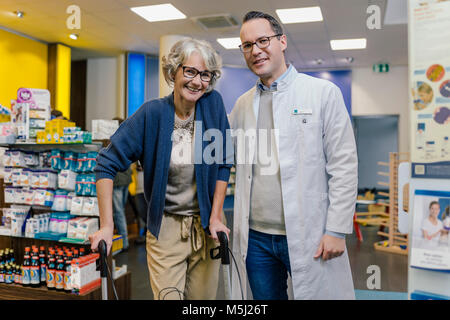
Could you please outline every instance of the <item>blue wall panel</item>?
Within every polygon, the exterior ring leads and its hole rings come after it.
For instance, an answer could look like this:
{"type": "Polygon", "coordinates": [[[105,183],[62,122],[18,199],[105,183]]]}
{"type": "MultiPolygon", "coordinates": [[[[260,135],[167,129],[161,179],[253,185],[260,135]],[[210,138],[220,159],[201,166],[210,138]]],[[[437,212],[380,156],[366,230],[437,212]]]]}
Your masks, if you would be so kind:
{"type": "MultiPolygon", "coordinates": [[[[222,69],[222,76],[219,80],[216,86],[216,90],[220,92],[222,96],[228,114],[230,113],[238,97],[255,85],[258,78],[251,71],[246,68],[224,67],[222,69]]],[[[345,104],[350,115],[351,115],[351,82],[352,84],[351,70],[344,70],[340,71],[305,72],[304,73],[306,74],[331,81],[339,87],[343,95],[345,104]]]]}
{"type": "Polygon", "coordinates": [[[340,70],[338,71],[331,71],[309,72],[303,72],[306,74],[311,75],[311,76],[328,80],[332,82],[339,87],[343,95],[344,101],[350,116],[351,114],[351,89],[352,79],[351,70],[340,70]]]}
{"type": "Polygon", "coordinates": [[[221,93],[227,113],[229,114],[238,98],[240,96],[247,91],[256,84],[257,78],[251,71],[246,68],[224,67],[222,69],[222,75],[220,79],[219,79],[215,88],[217,91],[221,93]]]}
{"type": "Polygon", "coordinates": [[[128,53],[127,58],[127,117],[131,116],[145,101],[146,97],[146,55],[137,53],[128,53]]]}

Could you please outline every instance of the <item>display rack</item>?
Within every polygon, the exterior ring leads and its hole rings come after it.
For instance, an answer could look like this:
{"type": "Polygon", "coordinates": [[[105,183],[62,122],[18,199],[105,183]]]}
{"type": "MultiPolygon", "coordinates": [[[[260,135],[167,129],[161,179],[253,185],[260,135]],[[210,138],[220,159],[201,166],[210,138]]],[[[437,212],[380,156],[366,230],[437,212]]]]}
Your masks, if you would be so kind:
{"type": "MultiPolygon", "coordinates": [[[[81,295],[78,295],[62,291],[50,290],[43,286],[35,288],[27,286],[28,287],[17,284],[6,284],[0,283],[0,300],[88,300],[101,300],[101,288],[94,289],[81,295]]],[[[47,247],[56,244],[61,244],[61,242],[57,242],[50,240],[44,240],[31,238],[4,236],[0,236],[0,247],[6,247],[13,248],[16,253],[23,252],[26,246],[30,247],[34,245],[38,247],[42,245],[47,247]]],[[[131,273],[127,272],[113,281],[120,300],[127,300],[131,298],[131,273]]],[[[114,299],[114,295],[111,282],[108,278],[108,296],[110,300],[114,299]]],[[[70,244],[71,246],[79,248],[81,247],[88,248],[88,245],[70,244]]],[[[23,264],[23,258],[19,253],[17,259],[18,264],[23,264]]],[[[112,269],[112,258],[110,254],[108,258],[108,264],[112,269]]]]}
{"type": "MultiPolygon", "coordinates": [[[[378,231],[378,235],[386,238],[386,240],[374,243],[374,248],[380,251],[405,255],[408,255],[408,234],[401,233],[398,229],[398,210],[399,206],[398,199],[398,167],[401,162],[409,162],[409,153],[390,152],[389,155],[389,162],[378,162],[379,165],[389,168],[388,172],[377,172],[381,176],[388,177],[389,182],[379,182],[378,184],[389,188],[389,192],[378,192],[379,195],[388,197],[388,203],[378,203],[388,208],[388,215],[380,222],[380,226],[389,229],[386,231],[378,231]]],[[[403,198],[402,206],[409,201],[407,196],[403,198]]]]}
{"type": "MultiPolygon", "coordinates": [[[[101,289],[97,288],[81,295],[67,293],[63,291],[49,290],[44,286],[36,288],[28,287],[17,284],[6,284],[0,283],[0,299],[29,299],[33,300],[40,299],[63,300],[80,300],[101,299],[101,289]]],[[[32,238],[21,236],[0,235],[0,248],[12,248],[16,254],[16,258],[19,265],[23,263],[23,256],[20,255],[24,252],[25,247],[39,246],[68,245],[72,247],[79,248],[83,247],[89,251],[90,245],[88,241],[82,243],[78,243],[71,241],[62,241],[47,239],[32,238]]],[[[20,149],[26,151],[44,151],[53,148],[57,148],[62,150],[79,151],[98,151],[102,146],[102,142],[95,142],[91,144],[38,144],[26,142],[28,143],[0,144],[0,147],[20,149]]],[[[131,273],[127,272],[114,281],[119,299],[130,299],[131,295],[131,273]]],[[[4,186],[3,179],[0,179],[0,205],[2,208],[8,205],[4,201],[4,186]]],[[[43,211],[52,211],[50,207],[30,205],[36,212],[43,211]]],[[[108,278],[108,295],[109,299],[114,299],[111,280],[108,278]]],[[[108,258],[108,264],[112,269],[112,255],[110,254],[108,258]]],[[[89,217],[95,217],[90,214],[89,217]]]]}

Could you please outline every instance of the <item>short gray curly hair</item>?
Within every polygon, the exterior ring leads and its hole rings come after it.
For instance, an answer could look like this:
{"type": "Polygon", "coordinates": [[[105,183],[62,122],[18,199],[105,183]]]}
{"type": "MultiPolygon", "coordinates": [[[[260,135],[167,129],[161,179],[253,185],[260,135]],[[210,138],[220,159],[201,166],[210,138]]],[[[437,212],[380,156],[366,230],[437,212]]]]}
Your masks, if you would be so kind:
{"type": "Polygon", "coordinates": [[[175,77],[178,67],[182,65],[190,56],[194,52],[199,53],[202,57],[206,66],[207,70],[213,72],[214,76],[208,85],[206,92],[212,91],[216,83],[217,79],[221,77],[222,60],[218,53],[213,48],[209,42],[203,40],[199,40],[191,38],[186,38],[176,42],[171,48],[169,54],[162,57],[162,69],[164,77],[169,86],[173,86],[175,77]]]}

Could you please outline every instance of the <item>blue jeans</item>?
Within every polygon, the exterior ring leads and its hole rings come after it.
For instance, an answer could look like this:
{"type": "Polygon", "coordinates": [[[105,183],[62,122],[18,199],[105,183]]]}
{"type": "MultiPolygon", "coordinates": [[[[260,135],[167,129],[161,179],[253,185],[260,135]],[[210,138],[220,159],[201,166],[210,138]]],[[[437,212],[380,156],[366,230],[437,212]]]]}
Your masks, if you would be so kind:
{"type": "Polygon", "coordinates": [[[286,236],[280,235],[274,235],[263,233],[249,229],[248,251],[246,261],[246,265],[248,277],[254,300],[288,300],[287,287],[288,272],[291,273],[290,266],[287,240],[286,236]]]}
{"type": "Polygon", "coordinates": [[[127,249],[129,245],[128,242],[128,238],[127,225],[125,211],[125,206],[127,202],[128,194],[128,186],[122,186],[118,187],[113,187],[113,216],[114,224],[119,234],[123,236],[123,249],[127,249]]]}

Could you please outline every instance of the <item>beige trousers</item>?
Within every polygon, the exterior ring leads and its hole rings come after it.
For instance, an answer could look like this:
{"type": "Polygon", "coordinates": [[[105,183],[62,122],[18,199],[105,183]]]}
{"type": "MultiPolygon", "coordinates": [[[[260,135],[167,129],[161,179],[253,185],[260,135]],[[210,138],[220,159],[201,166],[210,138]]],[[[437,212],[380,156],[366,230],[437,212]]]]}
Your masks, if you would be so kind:
{"type": "Polygon", "coordinates": [[[147,240],[146,244],[148,265],[151,286],[155,300],[178,300],[182,299],[193,300],[207,300],[216,298],[219,277],[220,259],[212,260],[210,256],[209,250],[218,246],[213,239],[206,235],[202,227],[199,215],[189,216],[176,215],[164,213],[158,240],[147,230],[147,240]]]}

